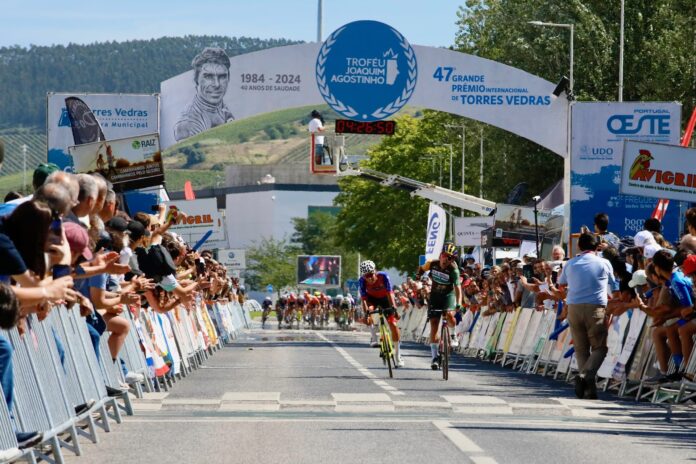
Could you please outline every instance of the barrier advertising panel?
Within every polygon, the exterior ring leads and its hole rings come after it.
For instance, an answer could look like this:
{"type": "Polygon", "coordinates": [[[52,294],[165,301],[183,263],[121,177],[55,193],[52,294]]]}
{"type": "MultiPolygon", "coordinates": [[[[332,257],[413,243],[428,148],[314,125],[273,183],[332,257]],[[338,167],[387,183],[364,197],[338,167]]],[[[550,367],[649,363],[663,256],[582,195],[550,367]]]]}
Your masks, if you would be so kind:
{"type": "Polygon", "coordinates": [[[219,249],[218,252],[218,261],[226,266],[230,270],[239,270],[246,269],[246,249],[219,249]]]}
{"type": "Polygon", "coordinates": [[[627,141],[624,144],[622,169],[621,174],[621,193],[656,198],[661,198],[696,202],[696,171],[693,167],[696,159],[696,149],[661,144],[627,141]]]}
{"type": "MultiPolygon", "coordinates": [[[[571,170],[571,233],[577,233],[584,224],[592,229],[594,215],[600,212],[608,213],[610,219],[609,230],[619,236],[633,235],[642,229],[644,221],[651,215],[656,203],[656,199],[620,194],[623,144],[625,140],[679,145],[681,105],[677,103],[658,103],[648,102],[612,103],[580,102],[572,106],[571,170]]],[[[674,205],[668,209],[663,222],[663,235],[670,240],[676,240],[678,233],[678,207],[674,205]]]]}
{"type": "Polygon", "coordinates": [[[75,172],[84,173],[98,172],[111,182],[120,190],[124,190],[159,185],[164,182],[164,171],[162,163],[158,133],[140,136],[79,145],[69,147],[69,152],[74,162],[75,172]]]}
{"type": "Polygon", "coordinates": [[[460,246],[481,246],[481,232],[493,226],[494,222],[494,217],[490,216],[477,216],[473,217],[467,217],[455,218],[455,245],[460,246]]]}
{"type": "Polygon", "coordinates": [[[341,278],[341,256],[301,255],[297,257],[297,279],[298,285],[319,286],[340,286],[341,278]]]}
{"type": "Polygon", "coordinates": [[[65,102],[67,97],[78,97],[88,105],[103,130],[106,140],[112,140],[155,133],[159,131],[159,94],[109,94],[75,93],[47,93],[47,139],[48,161],[56,164],[62,169],[73,170],[73,163],[68,148],[75,144],[65,102]]]}
{"type": "Polygon", "coordinates": [[[202,248],[214,248],[213,244],[226,243],[225,223],[223,218],[217,207],[217,201],[214,197],[205,199],[171,201],[165,202],[168,208],[175,208],[184,215],[177,215],[176,222],[169,230],[182,236],[185,241],[193,246],[200,240],[207,235],[206,241],[202,248]]]}

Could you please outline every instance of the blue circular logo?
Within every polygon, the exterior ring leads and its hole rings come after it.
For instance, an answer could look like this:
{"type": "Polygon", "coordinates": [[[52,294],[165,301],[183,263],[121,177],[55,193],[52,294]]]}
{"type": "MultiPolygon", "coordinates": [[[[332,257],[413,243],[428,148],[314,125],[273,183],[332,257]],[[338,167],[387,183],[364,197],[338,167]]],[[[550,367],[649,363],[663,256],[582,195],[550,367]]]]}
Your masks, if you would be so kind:
{"type": "Polygon", "coordinates": [[[316,63],[316,77],[319,90],[324,99],[335,111],[349,119],[368,121],[382,120],[399,111],[410,99],[415,89],[417,78],[417,63],[415,53],[406,39],[395,29],[381,22],[364,20],[353,22],[345,25],[333,32],[322,45],[316,63]]]}

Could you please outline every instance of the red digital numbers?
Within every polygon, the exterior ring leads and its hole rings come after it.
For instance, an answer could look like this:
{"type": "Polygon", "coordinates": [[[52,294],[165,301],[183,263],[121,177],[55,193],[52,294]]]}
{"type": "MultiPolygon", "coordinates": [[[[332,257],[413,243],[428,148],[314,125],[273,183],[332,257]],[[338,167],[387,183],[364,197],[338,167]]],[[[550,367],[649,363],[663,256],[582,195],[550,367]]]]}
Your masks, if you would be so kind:
{"type": "Polygon", "coordinates": [[[337,119],[335,123],[335,132],[338,133],[377,135],[393,135],[397,124],[393,121],[384,121],[364,122],[341,119],[337,119]]]}

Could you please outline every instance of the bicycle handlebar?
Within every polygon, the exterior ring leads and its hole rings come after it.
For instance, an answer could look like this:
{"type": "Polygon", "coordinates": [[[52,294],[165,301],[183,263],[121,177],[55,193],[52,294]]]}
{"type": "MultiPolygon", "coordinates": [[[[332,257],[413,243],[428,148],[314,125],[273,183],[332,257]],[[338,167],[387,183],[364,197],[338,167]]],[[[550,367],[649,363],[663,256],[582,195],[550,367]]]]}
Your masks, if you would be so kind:
{"type": "Polygon", "coordinates": [[[379,308],[375,310],[371,311],[367,311],[367,314],[370,315],[379,313],[380,314],[387,310],[392,310],[396,311],[396,308],[391,307],[389,308],[379,308]]]}

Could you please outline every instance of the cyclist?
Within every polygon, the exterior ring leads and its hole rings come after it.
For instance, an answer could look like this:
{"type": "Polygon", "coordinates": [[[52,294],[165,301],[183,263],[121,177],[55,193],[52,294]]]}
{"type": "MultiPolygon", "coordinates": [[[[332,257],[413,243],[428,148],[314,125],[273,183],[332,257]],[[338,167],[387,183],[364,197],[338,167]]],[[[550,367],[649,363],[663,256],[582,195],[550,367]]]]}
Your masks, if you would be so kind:
{"type": "Polygon", "coordinates": [[[281,329],[281,324],[284,315],[287,309],[288,303],[288,298],[284,293],[277,301],[275,307],[276,315],[278,323],[278,329],[281,329]]]}
{"type": "MultiPolygon", "coordinates": [[[[388,275],[384,272],[376,272],[376,267],[374,262],[370,260],[365,260],[360,265],[361,276],[359,280],[359,285],[361,300],[363,311],[367,314],[369,306],[382,308],[390,329],[395,349],[396,367],[404,367],[404,362],[400,350],[400,333],[397,323],[396,307],[391,282],[388,275]]],[[[378,347],[376,333],[376,329],[372,315],[368,315],[367,320],[371,330],[371,347],[378,347]]]]}
{"type": "Polygon", "coordinates": [[[263,302],[262,303],[262,328],[265,327],[265,323],[268,317],[268,313],[272,310],[273,305],[272,300],[270,296],[266,296],[263,302]]]}
{"type": "Polygon", "coordinates": [[[454,329],[455,325],[454,310],[461,308],[462,297],[460,283],[460,273],[456,262],[458,253],[456,246],[448,241],[444,246],[438,259],[429,261],[418,268],[417,274],[419,278],[428,270],[432,286],[430,288],[428,316],[430,324],[430,343],[432,359],[431,368],[436,371],[440,366],[440,358],[438,353],[439,345],[439,338],[438,333],[441,317],[444,313],[451,330],[451,340],[450,344],[454,347],[458,345],[454,329]]]}

